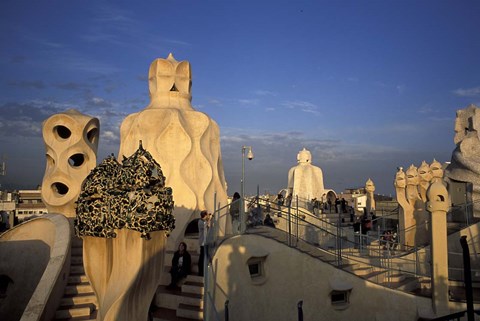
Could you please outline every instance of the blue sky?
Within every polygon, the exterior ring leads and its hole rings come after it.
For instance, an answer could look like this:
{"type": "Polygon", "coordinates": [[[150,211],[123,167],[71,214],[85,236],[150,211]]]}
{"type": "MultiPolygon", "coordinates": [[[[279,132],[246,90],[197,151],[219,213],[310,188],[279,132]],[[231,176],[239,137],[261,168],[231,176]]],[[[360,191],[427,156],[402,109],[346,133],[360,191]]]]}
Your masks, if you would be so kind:
{"type": "Polygon", "coordinates": [[[16,188],[34,187],[41,183],[45,167],[45,151],[41,134],[41,122],[54,114],[72,108],[99,118],[102,125],[98,161],[112,153],[118,154],[120,124],[126,115],[142,110],[149,102],[147,77],[149,65],[155,58],[166,58],[171,51],[177,60],[188,60],[193,68],[192,105],[215,120],[220,125],[223,162],[230,194],[240,189],[241,145],[252,145],[256,159],[246,162],[246,190],[254,194],[258,183],[262,192],[274,193],[287,185],[288,170],[296,164],[296,155],[304,147],[312,152],[313,164],[322,168],[326,187],[339,192],[346,188],[363,186],[369,177],[373,180],[379,194],[392,194],[396,166],[420,165],[422,160],[448,162],[455,147],[453,141],[455,112],[473,103],[480,107],[480,1],[148,1],[46,1],[2,0],[0,4],[0,156],[5,155],[8,175],[0,178],[3,187],[16,188]]]}

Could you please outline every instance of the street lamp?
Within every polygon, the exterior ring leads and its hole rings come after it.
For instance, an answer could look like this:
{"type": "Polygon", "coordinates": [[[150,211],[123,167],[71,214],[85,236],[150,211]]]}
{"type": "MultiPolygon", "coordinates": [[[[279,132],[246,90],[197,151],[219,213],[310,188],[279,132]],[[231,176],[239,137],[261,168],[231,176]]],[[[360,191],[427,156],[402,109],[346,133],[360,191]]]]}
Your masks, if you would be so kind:
{"type": "Polygon", "coordinates": [[[244,225],[245,227],[245,199],[244,201],[245,193],[245,186],[244,182],[245,174],[245,155],[246,149],[248,149],[247,158],[251,161],[254,157],[251,146],[242,146],[242,166],[241,187],[241,209],[240,216],[241,222],[240,226],[241,232],[242,234],[245,230],[244,225]]]}
{"type": "Polygon", "coordinates": [[[245,186],[244,182],[245,174],[245,155],[246,149],[248,149],[247,158],[251,161],[254,157],[251,146],[242,146],[242,168],[241,187],[241,195],[242,199],[244,198],[245,194],[245,186]]]}

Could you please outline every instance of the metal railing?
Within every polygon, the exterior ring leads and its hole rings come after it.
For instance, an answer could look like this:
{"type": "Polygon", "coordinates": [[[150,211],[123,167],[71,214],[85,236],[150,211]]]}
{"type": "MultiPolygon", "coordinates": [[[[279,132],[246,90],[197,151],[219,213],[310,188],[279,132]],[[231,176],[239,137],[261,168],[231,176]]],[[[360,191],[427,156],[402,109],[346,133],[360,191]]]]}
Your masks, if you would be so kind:
{"type": "MultiPolygon", "coordinates": [[[[270,199],[263,199],[257,196],[240,200],[240,220],[244,227],[240,229],[240,233],[250,232],[255,226],[263,224],[263,218],[269,213],[275,221],[277,229],[284,236],[279,240],[291,247],[298,247],[300,242],[305,242],[313,246],[324,254],[327,262],[341,268],[345,268],[354,264],[371,267],[372,271],[385,272],[386,278],[372,278],[368,280],[393,288],[395,281],[393,275],[403,274],[407,276],[430,278],[430,251],[424,247],[404,246],[399,238],[396,242],[387,241],[382,239],[382,232],[391,227],[386,220],[398,217],[398,210],[385,211],[372,222],[375,229],[368,231],[362,231],[362,226],[358,232],[354,232],[352,224],[342,223],[342,212],[332,221],[320,215],[312,214],[309,210],[311,201],[295,199],[287,206],[281,205],[270,199]]],[[[216,277],[215,270],[211,265],[213,256],[220,242],[225,235],[221,235],[220,222],[225,222],[229,216],[230,204],[215,210],[207,236],[204,265],[205,277],[204,320],[221,320],[220,312],[216,310],[214,298],[214,290],[216,277]]],[[[462,225],[473,223],[471,219],[466,218],[462,225]]],[[[224,307],[228,314],[228,297],[224,307]]],[[[467,203],[464,207],[473,206],[467,203]]],[[[397,225],[396,232],[400,234],[397,225]]]]}
{"type": "MultiPolygon", "coordinates": [[[[229,214],[230,205],[229,204],[219,208],[215,208],[213,215],[209,223],[209,228],[206,235],[204,258],[204,294],[203,298],[204,302],[204,320],[215,321],[222,321],[221,313],[216,309],[214,293],[215,293],[216,279],[216,270],[212,265],[213,257],[222,238],[222,234],[226,234],[225,226],[221,227],[220,224],[227,222],[227,218],[229,214]]],[[[225,303],[226,313],[228,313],[228,297],[225,303]]],[[[216,196],[214,205],[216,205],[216,196]]]]}
{"type": "MultiPolygon", "coordinates": [[[[428,277],[430,272],[428,267],[429,257],[420,257],[415,249],[403,250],[399,248],[385,247],[379,240],[378,235],[372,236],[367,232],[361,230],[357,233],[353,232],[352,226],[342,226],[340,214],[334,222],[318,217],[299,207],[294,207],[277,206],[274,210],[270,210],[269,214],[274,216],[277,228],[284,232],[284,241],[288,246],[296,247],[299,241],[308,243],[331,255],[329,262],[341,268],[346,263],[350,264],[357,263],[370,266],[373,268],[385,270],[388,274],[393,271],[410,275],[428,277]]],[[[262,202],[258,202],[262,208],[262,202]]],[[[393,282],[388,281],[388,285],[393,282]]]]}

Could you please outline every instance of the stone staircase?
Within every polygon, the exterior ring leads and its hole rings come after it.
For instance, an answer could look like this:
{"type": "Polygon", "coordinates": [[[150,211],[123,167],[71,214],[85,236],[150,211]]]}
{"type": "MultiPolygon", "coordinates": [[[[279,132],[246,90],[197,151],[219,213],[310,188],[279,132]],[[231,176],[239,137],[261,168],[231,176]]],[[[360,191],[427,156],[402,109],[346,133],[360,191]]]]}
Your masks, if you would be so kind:
{"type": "MultiPolygon", "coordinates": [[[[430,291],[430,286],[428,280],[424,278],[416,277],[395,270],[391,270],[374,266],[365,262],[360,262],[350,258],[342,252],[345,256],[341,259],[343,263],[338,267],[347,272],[354,274],[359,277],[377,284],[394,289],[406,292],[414,293],[418,295],[429,295],[430,291]]],[[[329,264],[336,265],[336,254],[333,252],[326,251],[304,241],[300,240],[296,244],[296,249],[329,264]]],[[[269,238],[274,239],[285,244],[285,238],[282,231],[261,226],[248,230],[247,233],[262,235],[269,238]]],[[[360,251],[357,249],[353,249],[349,256],[356,257],[360,256],[360,251]]],[[[366,256],[369,256],[367,249],[366,256]]]]}
{"type": "Polygon", "coordinates": [[[154,303],[156,307],[152,313],[153,321],[180,321],[203,320],[203,306],[204,284],[204,278],[198,275],[198,260],[199,256],[198,237],[187,237],[183,240],[187,245],[187,249],[191,255],[192,261],[192,273],[179,283],[180,288],[175,290],[170,290],[165,287],[170,283],[170,276],[169,272],[174,251],[167,251],[165,258],[165,269],[159,286],[157,290],[154,303]]]}
{"type": "Polygon", "coordinates": [[[98,306],[95,295],[84,270],[83,263],[83,244],[82,240],[74,236],[72,240],[71,262],[70,273],[64,295],[56,312],[54,320],[60,320],[65,321],[69,320],[73,321],[82,320],[96,320],[96,315],[98,306]]]}

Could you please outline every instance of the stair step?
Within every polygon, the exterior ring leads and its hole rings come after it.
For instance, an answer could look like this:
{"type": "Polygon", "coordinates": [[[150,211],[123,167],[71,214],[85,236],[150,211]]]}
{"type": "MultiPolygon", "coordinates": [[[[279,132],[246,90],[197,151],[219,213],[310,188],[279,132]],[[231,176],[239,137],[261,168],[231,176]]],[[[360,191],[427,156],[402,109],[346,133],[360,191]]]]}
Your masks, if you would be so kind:
{"type": "Polygon", "coordinates": [[[397,273],[395,274],[386,275],[385,280],[387,282],[394,283],[398,283],[403,281],[404,279],[405,281],[406,275],[404,274],[397,273]]]}
{"type": "Polygon", "coordinates": [[[204,282],[204,278],[205,277],[201,276],[190,274],[189,276],[188,274],[186,280],[190,282],[192,282],[201,283],[203,287],[204,282]]]}
{"type": "Polygon", "coordinates": [[[396,289],[404,291],[411,292],[418,288],[419,288],[419,281],[417,278],[413,277],[407,277],[401,282],[400,282],[396,288],[396,289]]]}
{"type": "Polygon", "coordinates": [[[373,268],[369,266],[361,266],[363,267],[354,268],[352,271],[355,275],[360,276],[364,276],[370,274],[372,272],[373,268]]]}
{"type": "Polygon", "coordinates": [[[89,282],[88,277],[85,275],[71,275],[73,276],[69,276],[68,280],[68,284],[76,284],[85,283],[89,282]]]}
{"type": "Polygon", "coordinates": [[[86,283],[88,284],[69,285],[66,286],[65,291],[65,295],[71,295],[83,293],[93,293],[93,289],[90,284],[86,283]]]}
{"type": "Polygon", "coordinates": [[[188,318],[196,320],[203,320],[203,311],[204,310],[199,307],[180,303],[176,311],[176,315],[179,317],[188,318]]]}
{"type": "Polygon", "coordinates": [[[198,294],[184,293],[179,297],[179,303],[194,306],[196,306],[203,309],[203,303],[204,303],[203,299],[203,295],[198,294]]]}
{"type": "Polygon", "coordinates": [[[83,247],[72,247],[71,254],[73,256],[79,256],[83,255],[83,247]]]}
{"type": "Polygon", "coordinates": [[[72,248],[84,247],[83,246],[83,240],[77,237],[73,237],[72,240],[72,244],[71,242],[72,248]]]}
{"type": "Polygon", "coordinates": [[[63,297],[60,302],[60,306],[72,306],[84,304],[94,304],[98,309],[98,306],[96,298],[94,294],[87,293],[89,294],[78,294],[74,296],[70,297],[63,297]]]}
{"type": "Polygon", "coordinates": [[[85,275],[85,271],[83,265],[72,265],[70,269],[70,275],[85,275]]]}
{"type": "Polygon", "coordinates": [[[83,256],[71,256],[71,265],[83,265],[83,256]]]}
{"type": "Polygon", "coordinates": [[[380,271],[373,271],[368,274],[367,274],[362,277],[371,281],[379,284],[385,281],[386,275],[386,271],[382,270],[380,271]]]}
{"type": "Polygon", "coordinates": [[[61,309],[56,311],[55,316],[55,320],[62,319],[66,319],[76,317],[88,317],[92,314],[93,309],[91,305],[79,307],[74,307],[67,309],[61,309]]]}
{"type": "Polygon", "coordinates": [[[178,317],[176,314],[176,310],[174,309],[158,308],[152,313],[153,321],[192,321],[192,319],[188,318],[178,317]]]}
{"type": "Polygon", "coordinates": [[[187,281],[187,282],[184,283],[181,288],[182,292],[188,293],[201,294],[203,295],[204,293],[204,288],[203,283],[187,281]]]}

